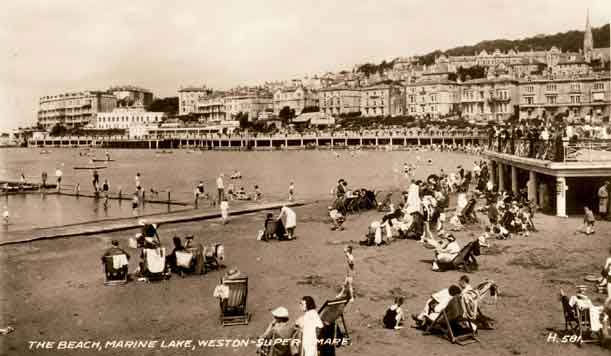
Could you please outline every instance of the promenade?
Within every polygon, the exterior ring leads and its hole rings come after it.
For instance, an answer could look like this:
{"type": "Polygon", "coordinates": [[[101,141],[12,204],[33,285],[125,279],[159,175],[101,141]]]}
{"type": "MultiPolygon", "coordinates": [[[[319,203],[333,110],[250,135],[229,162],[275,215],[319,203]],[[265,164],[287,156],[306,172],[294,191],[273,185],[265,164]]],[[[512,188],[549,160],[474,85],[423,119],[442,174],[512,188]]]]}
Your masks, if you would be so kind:
{"type": "MultiPolygon", "coordinates": [[[[141,227],[139,221],[144,218],[148,223],[165,224],[169,224],[213,219],[220,218],[221,215],[218,207],[210,207],[201,209],[186,209],[175,212],[167,213],[162,213],[133,217],[103,220],[84,223],[71,224],[53,227],[11,232],[0,242],[0,246],[12,244],[17,244],[36,241],[76,236],[88,235],[127,230],[141,227]]],[[[229,216],[234,216],[269,210],[279,209],[284,205],[292,207],[307,205],[305,201],[291,202],[283,202],[279,201],[266,203],[248,202],[237,204],[237,208],[234,208],[229,211],[229,216]]]]}

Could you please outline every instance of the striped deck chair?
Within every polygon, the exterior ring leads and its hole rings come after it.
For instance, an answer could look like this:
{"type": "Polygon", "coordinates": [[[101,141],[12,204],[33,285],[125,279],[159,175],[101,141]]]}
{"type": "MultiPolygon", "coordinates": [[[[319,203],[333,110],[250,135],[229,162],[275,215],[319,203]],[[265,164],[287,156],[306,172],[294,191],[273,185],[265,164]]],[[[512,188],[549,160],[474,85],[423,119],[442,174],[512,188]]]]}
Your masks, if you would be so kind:
{"type": "Polygon", "coordinates": [[[488,329],[492,329],[491,325],[492,319],[483,316],[479,307],[481,301],[488,295],[495,297],[498,293],[498,288],[494,281],[484,281],[471,291],[468,291],[454,297],[431,325],[426,330],[425,334],[431,334],[433,330],[440,330],[447,339],[451,342],[463,346],[472,343],[481,341],[476,336],[476,330],[475,325],[485,323],[488,329]]]}
{"type": "MultiPolygon", "coordinates": [[[[112,286],[126,284],[128,280],[128,265],[125,265],[119,268],[115,268],[115,261],[119,256],[103,256],[103,262],[105,278],[104,284],[108,286],[112,286]]],[[[124,255],[120,255],[125,257],[123,263],[127,263],[127,257],[124,255]]]]}
{"type": "Polygon", "coordinates": [[[336,340],[341,339],[343,345],[349,345],[351,341],[349,333],[344,317],[344,310],[349,301],[349,298],[338,298],[340,299],[327,300],[319,310],[319,316],[325,326],[321,331],[321,337],[325,339],[336,340]]]}
{"type": "Polygon", "coordinates": [[[221,312],[220,319],[222,326],[235,325],[247,325],[250,319],[250,315],[246,309],[248,289],[248,277],[244,277],[240,278],[223,280],[223,282],[229,289],[229,294],[228,299],[221,302],[221,312]]]}
{"type": "Polygon", "coordinates": [[[565,332],[568,335],[577,335],[579,344],[586,343],[597,343],[601,340],[591,337],[591,330],[590,315],[588,310],[579,310],[578,305],[570,306],[569,297],[565,295],[561,295],[561,300],[565,322],[565,332]]]}

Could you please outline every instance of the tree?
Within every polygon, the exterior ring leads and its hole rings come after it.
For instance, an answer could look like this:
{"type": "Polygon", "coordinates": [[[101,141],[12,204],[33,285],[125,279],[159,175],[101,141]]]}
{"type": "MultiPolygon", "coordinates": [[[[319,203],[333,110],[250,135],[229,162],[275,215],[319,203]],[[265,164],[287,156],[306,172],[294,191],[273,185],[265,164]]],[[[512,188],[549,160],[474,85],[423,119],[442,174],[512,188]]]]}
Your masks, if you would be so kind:
{"type": "Polygon", "coordinates": [[[61,123],[56,123],[52,128],[50,134],[52,136],[64,136],[67,132],[67,128],[60,124],[61,123]]]}
{"type": "Polygon", "coordinates": [[[291,119],[295,117],[295,111],[287,106],[284,106],[280,111],[278,116],[279,116],[283,123],[283,124],[287,124],[291,119]]]}
{"type": "Polygon", "coordinates": [[[248,114],[247,113],[239,112],[238,113],[235,117],[236,120],[239,121],[240,128],[242,129],[246,129],[250,127],[249,118],[248,114]]]}
{"type": "Polygon", "coordinates": [[[148,111],[163,112],[169,116],[173,116],[177,114],[179,109],[179,104],[178,97],[169,97],[165,98],[158,98],[153,101],[147,108],[148,111]]]}

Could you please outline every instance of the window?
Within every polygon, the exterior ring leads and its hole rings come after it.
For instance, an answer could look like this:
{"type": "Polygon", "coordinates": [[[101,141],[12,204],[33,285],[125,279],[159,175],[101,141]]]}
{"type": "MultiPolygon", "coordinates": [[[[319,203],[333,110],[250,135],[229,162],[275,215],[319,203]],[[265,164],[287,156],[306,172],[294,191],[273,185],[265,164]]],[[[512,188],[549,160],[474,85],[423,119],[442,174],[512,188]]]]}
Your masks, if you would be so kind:
{"type": "Polygon", "coordinates": [[[594,90],[604,90],[604,83],[602,82],[597,82],[599,83],[594,83],[594,90]]]}
{"type": "Polygon", "coordinates": [[[524,101],[526,105],[533,105],[534,101],[534,97],[530,96],[526,96],[528,97],[524,97],[524,101]]]}
{"type": "Polygon", "coordinates": [[[548,91],[555,91],[557,90],[556,85],[557,84],[547,84],[546,89],[548,91]]]}
{"type": "Polygon", "coordinates": [[[581,87],[580,83],[571,83],[570,86],[571,91],[580,91],[581,87]]]}
{"type": "Polygon", "coordinates": [[[556,104],[557,102],[557,96],[555,95],[548,95],[547,97],[546,95],[546,100],[547,104],[556,104]]]}
{"type": "Polygon", "coordinates": [[[579,104],[580,102],[580,95],[572,95],[571,97],[570,95],[570,100],[571,104],[579,104]]]}

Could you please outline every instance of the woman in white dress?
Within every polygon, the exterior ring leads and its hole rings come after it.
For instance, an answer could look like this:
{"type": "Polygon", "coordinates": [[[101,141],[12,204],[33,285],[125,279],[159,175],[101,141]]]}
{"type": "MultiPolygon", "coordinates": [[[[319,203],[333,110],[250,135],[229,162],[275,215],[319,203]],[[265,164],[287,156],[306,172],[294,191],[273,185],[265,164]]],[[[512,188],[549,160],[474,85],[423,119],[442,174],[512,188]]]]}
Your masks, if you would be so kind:
{"type": "Polygon", "coordinates": [[[301,329],[302,333],[301,343],[302,349],[301,356],[317,356],[318,352],[318,329],[322,329],[323,324],[316,310],[315,302],[311,296],[304,296],[301,301],[301,308],[305,313],[296,322],[297,326],[301,329]]]}

